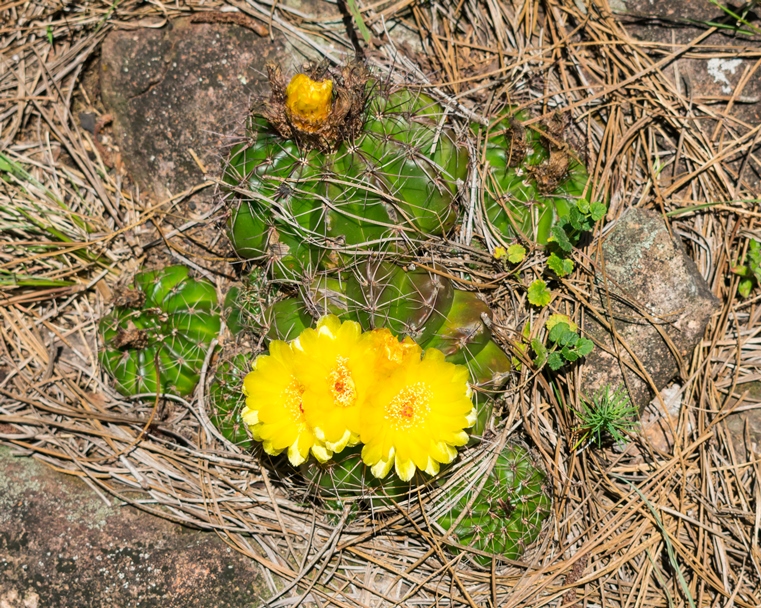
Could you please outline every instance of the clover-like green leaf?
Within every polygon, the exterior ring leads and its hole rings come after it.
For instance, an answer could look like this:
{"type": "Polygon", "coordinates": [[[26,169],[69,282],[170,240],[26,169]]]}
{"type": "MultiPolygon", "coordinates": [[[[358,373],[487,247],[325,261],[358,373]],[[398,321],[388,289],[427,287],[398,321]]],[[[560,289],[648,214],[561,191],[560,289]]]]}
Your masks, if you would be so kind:
{"type": "Polygon", "coordinates": [[[522,245],[518,244],[512,244],[507,249],[507,255],[508,261],[514,264],[518,264],[524,260],[526,255],[526,249],[522,245]]]}
{"type": "Polygon", "coordinates": [[[546,282],[540,279],[537,279],[531,283],[528,289],[528,299],[531,304],[536,306],[543,307],[549,305],[552,298],[551,293],[547,286],[546,282]]]}
{"type": "Polygon", "coordinates": [[[547,261],[547,265],[558,277],[562,277],[566,276],[572,272],[574,267],[573,261],[569,259],[560,257],[553,253],[552,252],[547,261]]]}

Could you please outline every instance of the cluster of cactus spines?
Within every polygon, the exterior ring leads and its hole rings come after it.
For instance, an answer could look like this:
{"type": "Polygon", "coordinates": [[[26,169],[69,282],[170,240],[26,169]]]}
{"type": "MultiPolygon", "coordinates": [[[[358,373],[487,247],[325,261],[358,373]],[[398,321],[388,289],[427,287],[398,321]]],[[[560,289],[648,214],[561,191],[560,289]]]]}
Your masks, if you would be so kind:
{"type": "Polygon", "coordinates": [[[490,392],[501,387],[511,369],[511,360],[491,336],[492,313],[489,307],[476,293],[455,289],[450,279],[440,274],[411,266],[405,268],[390,262],[371,259],[356,266],[355,272],[316,277],[303,296],[286,297],[264,307],[262,297],[249,294],[252,288],[234,287],[226,299],[227,324],[237,332],[247,330],[256,334],[265,335],[268,339],[291,340],[325,314],[334,314],[343,320],[357,320],[365,331],[386,327],[400,338],[409,336],[423,348],[436,348],[442,351],[450,362],[466,365],[471,372],[471,382],[479,389],[490,392]]]}
{"type": "Polygon", "coordinates": [[[281,129],[278,120],[287,120],[287,111],[273,123],[271,105],[266,112],[270,119],[256,114],[250,121],[250,141],[233,148],[223,179],[232,194],[228,227],[232,246],[240,257],[266,263],[276,278],[291,278],[350,263],[356,253],[364,255],[369,251],[401,250],[418,235],[442,235],[452,227],[456,219],[455,202],[460,186],[467,174],[467,150],[459,145],[443,108],[430,97],[408,89],[389,90],[376,81],[367,84],[367,99],[361,119],[361,128],[329,147],[311,148],[303,140],[282,138],[281,132],[299,132],[299,128],[281,129]]]}
{"type": "Polygon", "coordinates": [[[451,310],[455,292],[451,281],[433,273],[419,269],[405,269],[390,262],[372,260],[359,265],[357,272],[349,275],[346,281],[346,296],[348,313],[354,312],[357,319],[365,329],[388,328],[395,335],[412,337],[418,344],[425,345],[434,337],[447,319],[447,313],[451,310]]]}
{"type": "Polygon", "coordinates": [[[374,512],[392,508],[394,504],[407,500],[410,490],[410,483],[401,481],[395,474],[382,479],[375,478],[361,459],[361,445],[345,449],[327,463],[322,464],[312,459],[301,465],[301,471],[308,484],[309,492],[320,499],[324,505],[326,514],[331,521],[337,521],[342,514],[344,507],[348,505],[353,517],[362,505],[366,505],[374,512]]]}
{"type": "Polygon", "coordinates": [[[243,379],[250,370],[251,364],[251,356],[247,353],[241,353],[220,362],[216,367],[213,381],[208,388],[208,400],[211,422],[227,440],[243,449],[249,449],[253,446],[253,442],[249,435],[245,424],[240,417],[241,412],[245,405],[245,396],[242,391],[243,379]]]}
{"type": "Polygon", "coordinates": [[[221,326],[215,286],[209,281],[192,279],[186,266],[169,266],[158,271],[144,272],[135,276],[133,287],[118,294],[113,311],[100,320],[100,332],[104,347],[100,355],[103,366],[114,378],[119,391],[127,395],[165,393],[185,396],[191,394],[198,382],[209,344],[218,335],[221,326]]]}
{"type": "MultiPolygon", "coordinates": [[[[470,479],[466,476],[446,489],[442,498],[445,512],[438,519],[438,523],[458,545],[466,546],[508,560],[518,559],[537,538],[544,522],[550,514],[552,499],[547,487],[547,474],[538,466],[526,448],[516,443],[507,445],[499,455],[493,468],[477,496],[473,497],[473,493],[480,485],[480,479],[470,479]],[[459,523],[452,529],[459,518],[459,523]]],[[[468,557],[482,566],[489,567],[493,558],[471,552],[468,557]]]]}
{"type": "Polygon", "coordinates": [[[521,111],[508,118],[500,120],[488,130],[478,129],[485,140],[483,155],[487,172],[482,176],[484,187],[484,204],[486,215],[493,229],[507,239],[519,237],[528,242],[547,244],[553,226],[559,217],[568,215],[571,207],[584,198],[588,180],[587,169],[562,140],[562,128],[551,123],[545,126],[548,132],[544,135],[530,128],[525,128],[520,124],[528,119],[528,113],[521,111]]]}

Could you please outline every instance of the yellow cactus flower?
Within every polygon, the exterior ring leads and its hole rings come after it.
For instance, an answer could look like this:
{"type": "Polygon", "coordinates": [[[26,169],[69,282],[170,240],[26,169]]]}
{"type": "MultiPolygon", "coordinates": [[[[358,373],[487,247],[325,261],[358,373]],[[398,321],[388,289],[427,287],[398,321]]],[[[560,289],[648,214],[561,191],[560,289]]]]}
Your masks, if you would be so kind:
{"type": "Polygon", "coordinates": [[[446,362],[443,353],[435,349],[428,349],[421,360],[411,361],[400,367],[385,380],[377,385],[371,398],[363,409],[361,421],[362,458],[376,477],[383,478],[394,467],[399,478],[406,481],[411,479],[417,468],[433,476],[439,472],[439,465],[451,462],[457,455],[456,447],[465,445],[469,439],[465,429],[475,424],[476,414],[468,381],[469,376],[467,367],[446,362]]]}
{"type": "Polygon", "coordinates": [[[255,361],[254,370],[245,377],[243,386],[246,397],[246,406],[241,413],[242,420],[250,427],[254,439],[263,443],[264,450],[269,454],[276,455],[286,450],[289,460],[296,467],[306,460],[310,451],[320,462],[327,462],[332,456],[332,452],[315,435],[307,423],[303,404],[304,386],[297,374],[297,364],[291,344],[274,340],[270,345],[269,354],[260,356],[255,361]]]}
{"type": "Polygon", "coordinates": [[[387,328],[371,330],[363,335],[376,357],[376,372],[379,377],[389,375],[395,371],[398,367],[414,361],[419,361],[422,354],[422,349],[412,338],[406,337],[401,341],[387,328]]]}
{"type": "Polygon", "coordinates": [[[332,80],[315,81],[304,74],[295,74],[286,88],[286,97],[285,106],[291,121],[301,130],[309,132],[316,132],[329,116],[332,106],[332,92],[333,84],[332,80]]]}
{"type": "Polygon", "coordinates": [[[315,328],[304,330],[293,344],[298,360],[299,377],[304,387],[303,400],[307,423],[313,428],[316,437],[332,452],[339,452],[348,445],[356,445],[359,441],[359,413],[368,397],[375,389],[376,376],[375,359],[371,343],[362,337],[362,330],[358,323],[351,321],[342,322],[335,315],[328,315],[319,320],[315,328]]]}

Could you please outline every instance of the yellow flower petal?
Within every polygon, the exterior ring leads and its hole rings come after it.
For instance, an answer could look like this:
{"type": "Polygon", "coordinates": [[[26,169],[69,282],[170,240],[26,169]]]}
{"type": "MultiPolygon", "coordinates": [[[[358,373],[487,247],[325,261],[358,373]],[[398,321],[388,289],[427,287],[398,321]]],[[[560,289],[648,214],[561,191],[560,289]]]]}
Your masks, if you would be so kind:
{"type": "Polygon", "coordinates": [[[306,422],[312,428],[315,435],[329,449],[338,452],[348,445],[354,445],[359,441],[360,411],[369,395],[373,392],[376,379],[374,356],[367,342],[362,339],[362,331],[358,323],[350,321],[341,322],[336,316],[329,315],[319,320],[315,329],[306,329],[299,337],[295,352],[300,379],[304,387],[303,404],[306,422]]]}
{"type": "Polygon", "coordinates": [[[303,407],[303,398],[304,388],[298,376],[297,363],[292,346],[282,341],[273,341],[270,345],[269,355],[260,355],[255,362],[253,371],[246,376],[243,383],[246,400],[246,406],[242,413],[242,419],[249,427],[255,440],[260,441],[268,454],[276,455],[287,450],[289,460],[295,465],[300,464],[306,460],[310,450],[316,450],[323,456],[328,451],[307,423],[303,407]]]}
{"type": "Polygon", "coordinates": [[[410,460],[402,460],[397,457],[395,461],[395,469],[398,476],[401,480],[405,481],[409,481],[414,475],[416,468],[415,464],[410,460]]]}
{"type": "Polygon", "coordinates": [[[293,76],[286,89],[285,94],[286,98],[285,103],[286,109],[293,123],[304,131],[315,132],[329,117],[332,106],[332,94],[333,82],[328,79],[321,81],[314,81],[306,75],[301,73],[293,76]]]}
{"type": "Polygon", "coordinates": [[[375,391],[362,410],[360,419],[361,439],[365,444],[361,456],[374,474],[390,470],[392,460],[399,477],[409,481],[417,468],[431,475],[438,473],[440,463],[450,463],[456,456],[456,447],[467,444],[468,436],[465,430],[475,422],[475,409],[469,395],[467,368],[446,362],[442,352],[430,348],[421,360],[411,359],[378,384],[375,391]]]}

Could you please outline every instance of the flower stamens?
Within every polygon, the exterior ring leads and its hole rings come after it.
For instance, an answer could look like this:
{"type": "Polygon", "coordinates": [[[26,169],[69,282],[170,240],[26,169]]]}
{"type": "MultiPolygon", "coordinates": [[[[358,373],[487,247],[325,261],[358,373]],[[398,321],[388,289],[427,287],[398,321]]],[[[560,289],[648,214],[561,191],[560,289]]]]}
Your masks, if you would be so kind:
{"type": "Polygon", "coordinates": [[[329,374],[329,383],[331,387],[331,391],[334,401],[340,406],[346,408],[354,405],[357,398],[357,393],[355,384],[352,378],[351,372],[347,366],[348,359],[344,357],[338,357],[334,368],[329,374]]]}
{"type": "Polygon", "coordinates": [[[290,384],[284,389],[282,394],[283,400],[295,421],[304,422],[304,413],[302,397],[305,390],[295,377],[292,377],[290,384]]]}
{"type": "Polygon", "coordinates": [[[385,417],[396,431],[405,430],[420,425],[426,418],[430,411],[430,403],[432,392],[426,383],[418,382],[402,389],[386,406],[385,417]]]}

